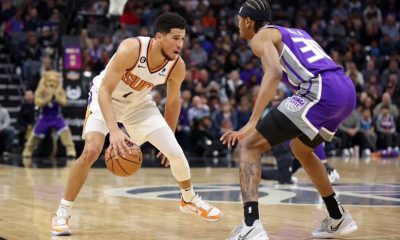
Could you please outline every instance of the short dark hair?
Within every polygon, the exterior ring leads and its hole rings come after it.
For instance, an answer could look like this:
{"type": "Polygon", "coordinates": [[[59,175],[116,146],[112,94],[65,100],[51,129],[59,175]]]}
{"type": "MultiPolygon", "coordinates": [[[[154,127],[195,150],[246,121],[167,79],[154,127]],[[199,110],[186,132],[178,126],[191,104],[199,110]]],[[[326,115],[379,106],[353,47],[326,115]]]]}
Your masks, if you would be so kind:
{"type": "Polygon", "coordinates": [[[185,29],[187,28],[187,24],[185,19],[183,17],[176,13],[168,12],[166,12],[157,17],[154,23],[154,35],[158,32],[165,34],[169,33],[172,28],[185,29]]]}
{"type": "Polygon", "coordinates": [[[261,0],[246,0],[242,5],[240,9],[238,14],[244,18],[248,17],[255,22],[254,29],[255,32],[258,32],[258,30],[267,24],[271,24],[270,23],[272,19],[272,13],[271,8],[268,2],[269,1],[261,0]]]}

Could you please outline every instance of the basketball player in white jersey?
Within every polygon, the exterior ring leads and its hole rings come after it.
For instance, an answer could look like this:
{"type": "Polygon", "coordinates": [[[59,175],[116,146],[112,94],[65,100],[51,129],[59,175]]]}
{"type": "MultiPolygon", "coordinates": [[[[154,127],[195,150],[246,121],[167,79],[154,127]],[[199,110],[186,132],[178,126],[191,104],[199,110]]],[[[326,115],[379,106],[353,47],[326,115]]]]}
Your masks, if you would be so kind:
{"type": "Polygon", "coordinates": [[[110,147],[115,154],[126,155],[129,150],[126,141],[132,142],[139,145],[147,141],[157,148],[168,159],[173,175],[178,182],[182,193],[180,204],[180,211],[187,213],[196,213],[208,221],[218,221],[222,214],[220,210],[205,202],[193,191],[189,166],[186,158],[174,135],[175,129],[180,111],[180,87],[185,75],[185,65],[179,54],[183,46],[185,35],[186,21],[176,13],[164,13],[157,18],[154,25],[155,38],[144,37],[130,38],[123,41],[105,69],[97,76],[93,80],[89,97],[89,104],[83,132],[85,146],[81,155],[71,168],[63,196],[58,209],[52,221],[51,234],[56,235],[70,235],[71,231],[68,225],[72,206],[88,174],[90,167],[98,158],[102,150],[106,134],[110,133],[110,147]],[[164,118],[160,113],[149,93],[154,86],[167,83],[167,97],[164,118]],[[118,126],[117,122],[123,123],[130,137],[123,133],[118,126]]]}

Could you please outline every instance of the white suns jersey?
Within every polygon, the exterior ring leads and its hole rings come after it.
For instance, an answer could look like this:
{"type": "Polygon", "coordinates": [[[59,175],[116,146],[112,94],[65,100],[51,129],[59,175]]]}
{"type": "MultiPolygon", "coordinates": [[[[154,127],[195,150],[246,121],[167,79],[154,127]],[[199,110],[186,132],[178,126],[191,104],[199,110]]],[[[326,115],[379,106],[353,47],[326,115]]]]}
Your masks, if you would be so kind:
{"type": "MultiPolygon", "coordinates": [[[[136,62],[132,68],[126,70],[121,80],[115,89],[112,95],[113,100],[121,102],[127,102],[137,104],[152,99],[150,92],[154,86],[165,83],[174,67],[179,59],[179,57],[175,60],[165,62],[160,66],[155,69],[150,69],[148,62],[149,61],[148,57],[153,39],[149,37],[144,37],[138,36],[140,53],[136,62]]],[[[93,87],[97,90],[99,89],[108,66],[97,76],[93,80],[93,87]]]]}

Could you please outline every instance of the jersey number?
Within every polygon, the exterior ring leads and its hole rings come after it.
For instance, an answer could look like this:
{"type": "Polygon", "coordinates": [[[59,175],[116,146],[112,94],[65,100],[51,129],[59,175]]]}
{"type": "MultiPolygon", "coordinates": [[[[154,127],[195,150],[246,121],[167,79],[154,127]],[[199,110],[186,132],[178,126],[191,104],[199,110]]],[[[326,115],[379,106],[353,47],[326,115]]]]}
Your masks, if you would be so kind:
{"type": "Polygon", "coordinates": [[[300,37],[295,37],[291,39],[296,43],[298,43],[300,42],[304,44],[304,46],[300,47],[301,52],[303,53],[312,52],[313,55],[307,58],[307,60],[309,63],[313,63],[324,58],[331,59],[323,50],[318,44],[317,42],[311,39],[308,39],[300,37]]]}

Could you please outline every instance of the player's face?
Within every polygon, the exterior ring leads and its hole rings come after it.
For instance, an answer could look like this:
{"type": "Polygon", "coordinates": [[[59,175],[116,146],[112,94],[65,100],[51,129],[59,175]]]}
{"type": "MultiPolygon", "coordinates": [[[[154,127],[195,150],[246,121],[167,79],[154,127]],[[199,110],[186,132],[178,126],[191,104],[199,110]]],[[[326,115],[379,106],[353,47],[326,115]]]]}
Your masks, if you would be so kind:
{"type": "Polygon", "coordinates": [[[164,57],[170,61],[176,59],[179,55],[183,47],[183,45],[185,38],[185,31],[184,29],[173,28],[170,32],[164,35],[162,35],[162,44],[161,51],[164,57]]]}
{"type": "Polygon", "coordinates": [[[250,18],[245,18],[241,16],[238,15],[238,19],[239,33],[241,38],[248,40],[250,40],[252,37],[250,26],[251,22],[250,18]]]}

